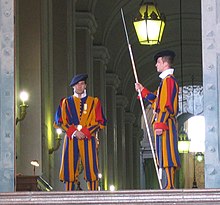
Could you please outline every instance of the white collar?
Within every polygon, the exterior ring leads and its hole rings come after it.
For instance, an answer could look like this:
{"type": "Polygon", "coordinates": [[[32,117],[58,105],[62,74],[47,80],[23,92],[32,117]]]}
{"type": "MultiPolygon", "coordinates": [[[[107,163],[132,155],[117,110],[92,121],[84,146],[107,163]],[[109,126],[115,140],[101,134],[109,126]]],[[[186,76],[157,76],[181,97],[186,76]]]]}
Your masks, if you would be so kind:
{"type": "Polygon", "coordinates": [[[163,79],[167,77],[168,75],[173,74],[174,70],[175,69],[170,68],[162,72],[159,76],[162,80],[163,79]]]}
{"type": "Polygon", "coordinates": [[[78,98],[83,98],[86,97],[87,93],[85,88],[83,95],[82,93],[81,96],[81,97],[78,96],[80,95],[76,93],[74,89],[74,94],[73,95],[78,98]]]}

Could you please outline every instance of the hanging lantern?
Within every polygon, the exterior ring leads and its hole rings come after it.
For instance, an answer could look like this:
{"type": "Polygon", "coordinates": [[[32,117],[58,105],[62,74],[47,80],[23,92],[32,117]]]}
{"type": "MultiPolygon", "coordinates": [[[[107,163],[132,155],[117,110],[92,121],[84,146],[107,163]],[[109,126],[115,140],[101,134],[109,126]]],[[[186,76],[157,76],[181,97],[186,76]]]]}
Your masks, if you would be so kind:
{"type": "Polygon", "coordinates": [[[183,130],[181,130],[179,134],[178,149],[179,153],[188,153],[189,151],[190,144],[190,140],[188,138],[187,133],[183,130]]]}
{"type": "Polygon", "coordinates": [[[159,12],[158,8],[154,4],[153,2],[148,2],[143,4],[140,8],[138,15],[134,20],[134,25],[140,44],[145,45],[150,45],[159,44],[161,41],[165,25],[165,16],[159,12]]]}

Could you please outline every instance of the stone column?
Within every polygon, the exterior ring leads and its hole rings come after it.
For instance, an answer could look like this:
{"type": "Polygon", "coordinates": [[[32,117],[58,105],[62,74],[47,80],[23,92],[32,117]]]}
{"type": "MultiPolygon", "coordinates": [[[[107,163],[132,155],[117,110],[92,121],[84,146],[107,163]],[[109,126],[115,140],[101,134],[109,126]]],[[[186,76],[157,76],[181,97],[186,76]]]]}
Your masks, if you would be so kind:
{"type": "Polygon", "coordinates": [[[136,189],[140,189],[140,156],[140,143],[143,138],[143,130],[139,127],[134,127],[133,136],[133,166],[133,179],[134,177],[133,184],[133,188],[136,189]]]}
{"type": "Polygon", "coordinates": [[[117,113],[117,148],[118,152],[117,163],[118,170],[117,171],[117,185],[118,189],[125,189],[126,187],[126,174],[125,176],[126,168],[126,154],[125,135],[125,107],[127,106],[128,102],[127,98],[126,97],[121,95],[117,95],[116,97],[117,113]]]}
{"type": "Polygon", "coordinates": [[[220,11],[220,5],[219,1],[208,0],[204,1],[201,1],[202,13],[202,35],[203,65],[203,77],[204,99],[204,105],[205,127],[205,188],[220,188],[220,149],[220,131],[219,127],[220,125],[219,121],[220,113],[219,107],[220,93],[219,87],[220,75],[219,71],[220,69],[220,35],[219,37],[220,19],[219,13],[220,11]]]}
{"type": "Polygon", "coordinates": [[[116,90],[118,86],[120,81],[119,82],[118,76],[112,73],[107,73],[106,78],[106,89],[107,97],[106,95],[107,104],[106,109],[107,107],[107,117],[108,121],[107,128],[107,154],[108,152],[107,161],[108,165],[106,170],[104,170],[105,176],[104,175],[105,181],[105,189],[109,189],[109,185],[115,185],[115,181],[117,170],[117,127],[116,106],[116,90]]]}
{"type": "Polygon", "coordinates": [[[75,73],[87,73],[89,77],[88,80],[88,91],[90,95],[93,95],[93,56],[92,52],[93,46],[93,34],[95,33],[97,26],[95,19],[93,14],[86,12],[76,12],[76,63],[76,68],[75,73]]]}
{"type": "Polygon", "coordinates": [[[125,114],[125,137],[126,155],[126,189],[133,189],[133,165],[134,167],[133,160],[133,124],[135,121],[135,116],[133,113],[127,112],[125,114]]]}
{"type": "Polygon", "coordinates": [[[15,172],[14,161],[15,151],[14,146],[15,142],[14,133],[15,127],[14,98],[14,84],[15,86],[14,77],[14,40],[14,0],[6,0],[4,1],[0,1],[0,24],[1,22],[0,31],[0,48],[1,52],[0,59],[0,85],[1,89],[0,102],[0,112],[1,116],[0,123],[0,192],[14,192],[14,180],[15,172]]]}
{"type": "MultiPolygon", "coordinates": [[[[94,96],[96,96],[100,99],[102,104],[103,110],[104,111],[106,117],[106,109],[107,111],[106,104],[106,74],[107,64],[110,57],[109,56],[108,50],[103,46],[93,46],[93,56],[94,56],[93,60],[94,82],[93,80],[94,86],[94,96]]],[[[104,174],[104,170],[107,170],[108,166],[107,153],[107,128],[102,131],[100,131],[98,136],[99,140],[99,153],[98,151],[99,157],[99,170],[102,175],[104,174]]],[[[100,179],[100,184],[102,190],[103,188],[103,179],[100,179]]]]}

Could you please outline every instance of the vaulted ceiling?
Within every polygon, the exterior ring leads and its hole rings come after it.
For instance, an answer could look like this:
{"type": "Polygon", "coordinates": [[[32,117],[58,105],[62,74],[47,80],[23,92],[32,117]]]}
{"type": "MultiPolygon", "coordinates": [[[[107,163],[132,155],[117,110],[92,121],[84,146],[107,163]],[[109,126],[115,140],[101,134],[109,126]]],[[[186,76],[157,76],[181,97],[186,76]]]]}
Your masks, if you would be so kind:
{"type": "Polygon", "coordinates": [[[110,59],[107,68],[107,72],[117,74],[120,80],[120,85],[118,89],[118,93],[127,97],[129,103],[126,109],[134,113],[140,111],[136,97],[136,93],[134,89],[135,78],[134,77],[123,25],[120,10],[122,8],[124,12],[129,38],[133,53],[139,81],[151,90],[156,90],[159,80],[155,67],[155,63],[153,59],[154,54],[159,51],[165,49],[171,49],[176,52],[175,65],[175,75],[181,87],[182,80],[184,85],[191,84],[192,82],[192,74],[194,77],[194,84],[202,84],[202,61],[201,38],[201,0],[157,0],[156,2],[160,11],[166,15],[166,24],[161,44],[152,46],[144,46],[139,44],[132,22],[139,9],[141,1],[133,0],[78,0],[76,3],[76,7],[77,11],[84,11],[91,12],[95,17],[98,26],[95,34],[94,35],[94,45],[102,45],[106,47],[110,55],[110,59]],[[183,76],[181,81],[181,66],[183,76]]]}

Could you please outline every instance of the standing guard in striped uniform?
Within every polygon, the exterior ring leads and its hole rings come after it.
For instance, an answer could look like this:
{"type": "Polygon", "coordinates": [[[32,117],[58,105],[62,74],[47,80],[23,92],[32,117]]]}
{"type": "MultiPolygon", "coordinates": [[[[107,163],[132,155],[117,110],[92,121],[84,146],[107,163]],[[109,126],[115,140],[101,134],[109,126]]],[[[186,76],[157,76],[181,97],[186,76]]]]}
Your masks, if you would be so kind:
{"type": "Polygon", "coordinates": [[[172,66],[174,60],[175,54],[173,51],[165,50],[158,53],[153,57],[156,63],[157,72],[162,73],[158,76],[161,78],[161,82],[156,92],[150,92],[148,89],[144,88],[142,84],[138,83],[135,84],[135,88],[138,92],[140,89],[142,98],[151,103],[153,110],[153,115],[152,122],[154,130],[155,141],[156,157],[159,170],[165,170],[165,181],[166,181],[163,185],[163,189],[174,189],[175,173],[176,169],[180,167],[180,159],[178,151],[178,140],[177,125],[176,116],[178,113],[178,94],[179,88],[175,78],[173,74],[174,70],[171,66],[172,66]]]}
{"type": "Polygon", "coordinates": [[[65,183],[66,189],[68,191],[75,190],[75,186],[78,182],[79,170],[79,166],[81,161],[84,169],[84,178],[87,183],[88,190],[98,190],[98,165],[97,146],[97,142],[96,135],[99,130],[104,128],[106,124],[106,120],[101,106],[100,100],[96,97],[92,97],[87,95],[86,90],[86,81],[89,75],[85,74],[79,74],[74,76],[70,84],[73,89],[74,95],[62,99],[58,108],[55,115],[54,128],[61,128],[65,133],[60,170],[59,179],[65,183]]]}

